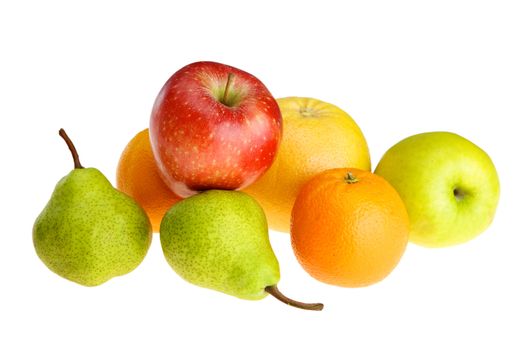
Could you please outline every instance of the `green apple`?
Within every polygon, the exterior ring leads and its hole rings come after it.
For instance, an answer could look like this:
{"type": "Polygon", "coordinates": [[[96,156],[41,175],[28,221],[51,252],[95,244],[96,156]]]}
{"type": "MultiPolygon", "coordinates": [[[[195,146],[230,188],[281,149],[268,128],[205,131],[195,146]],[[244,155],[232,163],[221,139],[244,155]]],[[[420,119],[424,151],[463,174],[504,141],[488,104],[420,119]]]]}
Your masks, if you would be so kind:
{"type": "Polygon", "coordinates": [[[404,201],[410,218],[410,242],[429,247],[443,247],[467,242],[483,232],[492,222],[499,199],[499,181],[495,167],[489,156],[480,148],[468,140],[456,134],[448,132],[428,132],[409,137],[401,141],[388,150],[378,164],[375,173],[383,177],[395,187],[404,201]]]}

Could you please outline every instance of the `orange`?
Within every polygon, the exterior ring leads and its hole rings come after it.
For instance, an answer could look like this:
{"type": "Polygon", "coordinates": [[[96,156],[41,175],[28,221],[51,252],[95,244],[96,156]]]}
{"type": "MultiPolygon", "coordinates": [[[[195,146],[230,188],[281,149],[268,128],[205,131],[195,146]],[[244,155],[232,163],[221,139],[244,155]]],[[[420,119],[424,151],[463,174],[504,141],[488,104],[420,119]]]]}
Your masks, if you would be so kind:
{"type": "Polygon", "coordinates": [[[153,154],[149,137],[149,130],[145,129],[137,134],[128,144],[121,155],[117,170],[117,188],[135,199],[143,208],[147,214],[151,222],[153,231],[158,232],[162,218],[168,209],[181,199],[170,190],[160,177],[156,163],[153,154]]]}
{"type": "Polygon", "coordinates": [[[370,157],[366,141],[359,127],[348,114],[334,105],[318,100],[310,98],[288,97],[277,100],[283,119],[283,137],[276,158],[268,171],[258,180],[243,191],[257,199],[265,211],[268,219],[269,227],[278,231],[289,232],[290,226],[290,216],[294,201],[302,185],[319,172],[332,168],[343,168],[350,167],[370,170],[370,157]]]}
{"type": "Polygon", "coordinates": [[[328,170],[319,174],[302,187],[294,205],[292,213],[291,236],[292,244],[296,257],[305,270],[313,277],[325,283],[347,287],[358,287],[370,285],[383,279],[395,268],[404,252],[408,241],[409,227],[409,218],[404,204],[395,189],[383,178],[370,172],[357,169],[345,168],[328,170]]]}

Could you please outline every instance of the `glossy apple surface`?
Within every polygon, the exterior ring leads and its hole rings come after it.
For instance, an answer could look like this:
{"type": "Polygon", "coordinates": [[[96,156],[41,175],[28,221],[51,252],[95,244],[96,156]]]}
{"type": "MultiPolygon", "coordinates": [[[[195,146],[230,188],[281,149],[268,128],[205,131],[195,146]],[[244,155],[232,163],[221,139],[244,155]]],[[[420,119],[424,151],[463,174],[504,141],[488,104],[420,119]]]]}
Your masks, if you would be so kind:
{"type": "Polygon", "coordinates": [[[375,172],[390,182],[399,193],[405,203],[410,219],[410,241],[420,245],[431,247],[442,247],[467,242],[483,232],[492,222],[499,199],[499,181],[495,167],[489,156],[480,148],[468,140],[456,134],[445,132],[431,132],[411,136],[401,141],[388,150],[379,162],[375,172]]]}
{"type": "Polygon", "coordinates": [[[150,122],[150,136],[153,150],[161,175],[168,186],[179,196],[186,197],[206,189],[226,189],[231,190],[244,188],[261,176],[272,164],[278,148],[282,132],[282,120],[279,108],[275,100],[264,84],[251,74],[230,66],[213,62],[197,62],[181,68],[167,81],[159,93],[153,107],[150,122]]]}

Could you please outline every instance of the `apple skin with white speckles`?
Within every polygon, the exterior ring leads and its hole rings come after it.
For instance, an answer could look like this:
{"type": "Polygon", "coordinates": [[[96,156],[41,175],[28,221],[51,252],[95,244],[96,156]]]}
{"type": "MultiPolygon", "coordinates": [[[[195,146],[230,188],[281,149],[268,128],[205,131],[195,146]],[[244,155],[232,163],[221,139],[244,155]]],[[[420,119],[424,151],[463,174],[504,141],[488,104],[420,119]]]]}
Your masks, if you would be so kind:
{"type": "Polygon", "coordinates": [[[162,177],[168,186],[179,196],[187,197],[204,190],[213,189],[235,190],[244,188],[259,178],[271,165],[276,155],[282,134],[282,117],[276,101],[263,83],[251,74],[230,66],[214,62],[195,62],[184,67],[171,76],[159,92],[153,107],[150,122],[150,137],[154,155],[162,177]]]}

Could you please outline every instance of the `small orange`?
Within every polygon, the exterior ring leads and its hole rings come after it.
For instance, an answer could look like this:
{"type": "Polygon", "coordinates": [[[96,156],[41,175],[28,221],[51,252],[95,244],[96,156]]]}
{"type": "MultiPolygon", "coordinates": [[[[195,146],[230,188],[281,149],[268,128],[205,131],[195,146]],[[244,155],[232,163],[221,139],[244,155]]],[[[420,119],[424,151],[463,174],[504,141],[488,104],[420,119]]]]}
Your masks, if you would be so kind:
{"type": "Polygon", "coordinates": [[[383,178],[370,172],[352,168],[326,170],[313,178],[302,187],[297,197],[292,211],[291,234],[292,245],[298,261],[311,276],[325,283],[347,287],[358,287],[370,285],[383,279],[394,269],[404,252],[408,241],[409,227],[409,218],[404,204],[395,189],[383,178]]]}
{"type": "Polygon", "coordinates": [[[170,190],[160,177],[151,147],[149,136],[149,129],[145,129],[137,134],[128,144],[121,155],[117,170],[117,188],[135,199],[143,208],[147,214],[151,222],[153,231],[158,232],[162,218],[168,209],[182,199],[170,190]]]}

